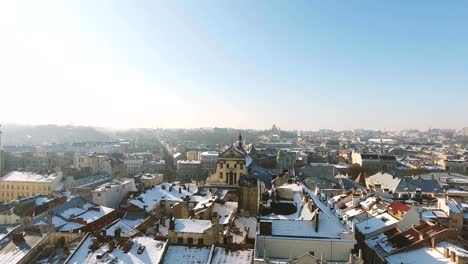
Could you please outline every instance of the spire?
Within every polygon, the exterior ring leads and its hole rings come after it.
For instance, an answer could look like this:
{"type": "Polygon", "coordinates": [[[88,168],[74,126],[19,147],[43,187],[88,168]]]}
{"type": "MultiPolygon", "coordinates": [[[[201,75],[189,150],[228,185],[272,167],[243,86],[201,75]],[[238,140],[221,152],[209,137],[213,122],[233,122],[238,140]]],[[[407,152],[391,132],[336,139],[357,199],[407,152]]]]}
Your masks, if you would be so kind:
{"type": "Polygon", "coordinates": [[[242,139],[241,130],[239,130],[239,145],[241,148],[242,144],[242,139]]]}

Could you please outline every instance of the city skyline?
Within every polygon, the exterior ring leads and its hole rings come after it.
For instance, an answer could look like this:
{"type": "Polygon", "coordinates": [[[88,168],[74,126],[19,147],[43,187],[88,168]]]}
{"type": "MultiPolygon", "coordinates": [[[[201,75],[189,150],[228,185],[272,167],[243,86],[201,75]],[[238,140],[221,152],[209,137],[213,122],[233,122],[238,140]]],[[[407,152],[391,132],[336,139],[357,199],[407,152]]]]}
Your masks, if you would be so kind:
{"type": "Polygon", "coordinates": [[[28,3],[28,9],[16,2],[0,3],[0,34],[6,36],[0,44],[0,84],[3,94],[0,106],[0,122],[26,124],[70,124],[114,128],[159,127],[170,128],[222,127],[264,129],[275,123],[283,129],[314,130],[325,128],[339,130],[356,128],[386,130],[445,128],[460,128],[468,126],[468,105],[462,100],[468,96],[468,31],[467,4],[462,2],[440,3],[429,1],[378,3],[367,1],[358,3],[328,2],[297,2],[287,5],[278,1],[221,3],[213,1],[199,2],[98,2],[63,3],[57,2],[28,3]]]}

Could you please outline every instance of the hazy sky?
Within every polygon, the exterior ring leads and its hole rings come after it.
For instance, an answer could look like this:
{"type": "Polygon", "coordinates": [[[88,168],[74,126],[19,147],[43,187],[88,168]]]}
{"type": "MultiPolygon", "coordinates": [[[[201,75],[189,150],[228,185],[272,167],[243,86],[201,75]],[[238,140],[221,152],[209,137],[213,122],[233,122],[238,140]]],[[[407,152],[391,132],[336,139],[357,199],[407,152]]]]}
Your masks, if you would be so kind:
{"type": "Polygon", "coordinates": [[[284,129],[353,128],[392,129],[442,127],[460,128],[468,125],[468,1],[260,1],[91,1],[0,1],[0,122],[43,124],[47,123],[87,125],[121,128],[128,127],[193,127],[216,126],[240,128],[267,128],[274,123],[284,129]]]}

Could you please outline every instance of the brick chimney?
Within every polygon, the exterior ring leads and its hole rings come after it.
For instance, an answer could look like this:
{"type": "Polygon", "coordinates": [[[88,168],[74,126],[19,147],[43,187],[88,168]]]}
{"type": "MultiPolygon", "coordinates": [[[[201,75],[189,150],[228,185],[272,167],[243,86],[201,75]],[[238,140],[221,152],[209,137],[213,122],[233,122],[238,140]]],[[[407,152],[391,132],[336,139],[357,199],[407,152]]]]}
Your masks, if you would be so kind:
{"type": "Polygon", "coordinates": [[[13,241],[15,244],[24,241],[24,233],[22,232],[16,232],[14,233],[13,234],[13,241]]]}
{"type": "Polygon", "coordinates": [[[319,228],[319,214],[320,216],[319,211],[321,210],[317,210],[316,215],[315,213],[314,220],[315,232],[318,232],[319,228]]]}
{"type": "Polygon", "coordinates": [[[91,250],[94,251],[98,249],[99,247],[99,242],[97,238],[93,238],[92,241],[92,245],[91,250]]]}
{"type": "Polygon", "coordinates": [[[107,252],[110,253],[112,252],[115,247],[115,242],[114,241],[110,241],[109,244],[107,252]]]}
{"type": "Polygon", "coordinates": [[[444,258],[449,258],[450,256],[449,252],[449,248],[444,248],[444,258]]]}
{"type": "Polygon", "coordinates": [[[456,254],[455,250],[451,251],[450,252],[450,262],[456,263],[457,259],[457,252],[456,254]]]}
{"type": "Polygon", "coordinates": [[[174,231],[175,229],[175,219],[173,216],[170,220],[169,225],[169,230],[170,230],[174,231]]]}
{"type": "Polygon", "coordinates": [[[120,238],[121,236],[121,228],[119,227],[114,230],[114,235],[116,238],[120,238]]]}
{"type": "Polygon", "coordinates": [[[454,263],[456,263],[456,252],[454,251],[450,251],[450,261],[454,263]]]}

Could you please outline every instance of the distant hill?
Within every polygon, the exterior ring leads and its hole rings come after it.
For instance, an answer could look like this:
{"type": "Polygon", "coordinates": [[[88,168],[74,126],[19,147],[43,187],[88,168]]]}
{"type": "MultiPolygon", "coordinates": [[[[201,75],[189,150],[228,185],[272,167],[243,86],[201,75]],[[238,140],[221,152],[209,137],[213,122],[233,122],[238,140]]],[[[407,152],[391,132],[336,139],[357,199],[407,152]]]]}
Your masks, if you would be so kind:
{"type": "Polygon", "coordinates": [[[115,139],[114,133],[106,130],[92,127],[76,126],[41,125],[33,126],[10,124],[4,124],[2,127],[3,134],[2,135],[2,145],[31,145],[55,143],[59,144],[63,143],[86,142],[109,141],[115,139]]]}

